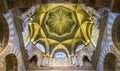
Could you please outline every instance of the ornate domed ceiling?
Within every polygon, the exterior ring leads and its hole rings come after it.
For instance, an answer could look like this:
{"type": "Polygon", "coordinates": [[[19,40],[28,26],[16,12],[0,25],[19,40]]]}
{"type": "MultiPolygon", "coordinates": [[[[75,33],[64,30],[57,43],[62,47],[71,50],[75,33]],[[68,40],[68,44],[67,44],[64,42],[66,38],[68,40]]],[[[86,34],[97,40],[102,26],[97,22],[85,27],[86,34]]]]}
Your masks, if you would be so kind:
{"type": "Polygon", "coordinates": [[[93,19],[92,21],[91,17],[84,9],[81,5],[71,4],[45,4],[40,6],[36,9],[33,21],[29,25],[31,40],[31,41],[33,44],[40,43],[46,47],[54,48],[59,46],[59,48],[68,48],[66,49],[71,50],[71,48],[75,48],[77,46],[82,43],[86,43],[85,44],[89,42],[91,33],[91,29],[93,24],[93,19]]]}
{"type": "Polygon", "coordinates": [[[49,35],[47,36],[53,36],[50,38],[56,37],[58,39],[59,38],[58,42],[60,40],[62,39],[60,38],[65,38],[67,36],[72,36],[78,28],[79,26],[79,24],[77,22],[76,17],[73,11],[63,7],[58,6],[58,7],[49,11],[48,12],[45,17],[45,19],[42,25],[43,29],[47,31],[45,33],[49,35]]]}

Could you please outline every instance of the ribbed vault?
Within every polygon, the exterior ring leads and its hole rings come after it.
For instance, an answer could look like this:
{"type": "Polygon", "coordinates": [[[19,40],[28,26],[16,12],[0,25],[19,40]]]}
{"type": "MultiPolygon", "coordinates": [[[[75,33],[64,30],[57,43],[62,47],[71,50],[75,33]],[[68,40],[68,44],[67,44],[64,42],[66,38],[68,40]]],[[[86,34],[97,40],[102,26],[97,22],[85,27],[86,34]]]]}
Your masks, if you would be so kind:
{"type": "Polygon", "coordinates": [[[69,57],[72,51],[74,54],[74,49],[76,49],[76,47],[82,43],[87,44],[88,44],[90,40],[92,27],[94,23],[92,18],[90,14],[87,13],[81,5],[71,4],[46,4],[44,5],[40,5],[35,11],[34,17],[32,22],[29,25],[30,35],[30,39],[33,44],[35,44],[39,42],[41,44],[47,48],[51,48],[50,52],[53,56],[54,51],[57,49],[64,49],[67,53],[69,57]]]}

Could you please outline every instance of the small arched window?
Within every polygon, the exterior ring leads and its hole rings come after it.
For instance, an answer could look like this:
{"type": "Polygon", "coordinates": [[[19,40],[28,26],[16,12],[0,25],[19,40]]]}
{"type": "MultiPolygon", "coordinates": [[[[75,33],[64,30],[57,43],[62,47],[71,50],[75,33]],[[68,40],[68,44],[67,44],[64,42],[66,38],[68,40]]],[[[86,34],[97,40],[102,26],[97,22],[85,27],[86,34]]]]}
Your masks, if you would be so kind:
{"type": "Polygon", "coordinates": [[[45,47],[40,44],[41,43],[36,43],[36,45],[35,46],[40,50],[45,53],[45,47]]]}
{"type": "Polygon", "coordinates": [[[66,58],[68,56],[63,52],[58,52],[54,54],[54,58],[66,58]]]}

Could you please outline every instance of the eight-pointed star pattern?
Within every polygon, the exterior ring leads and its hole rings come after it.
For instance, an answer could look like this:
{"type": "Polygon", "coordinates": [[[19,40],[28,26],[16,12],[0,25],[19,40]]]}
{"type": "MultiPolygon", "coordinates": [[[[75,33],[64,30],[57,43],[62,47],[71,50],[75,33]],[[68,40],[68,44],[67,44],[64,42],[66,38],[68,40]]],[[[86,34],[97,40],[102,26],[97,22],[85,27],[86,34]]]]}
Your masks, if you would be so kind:
{"type": "Polygon", "coordinates": [[[43,45],[48,48],[50,48],[51,51],[58,46],[59,46],[60,49],[65,48],[63,47],[67,48],[67,51],[74,50],[77,46],[81,44],[81,42],[87,44],[90,39],[91,34],[91,30],[93,23],[89,23],[93,20],[90,20],[91,16],[83,9],[81,5],[71,4],[47,4],[43,5],[39,6],[40,7],[36,9],[36,12],[34,16],[35,18],[33,22],[29,25],[30,33],[31,42],[34,44],[39,43],[43,45]]]}

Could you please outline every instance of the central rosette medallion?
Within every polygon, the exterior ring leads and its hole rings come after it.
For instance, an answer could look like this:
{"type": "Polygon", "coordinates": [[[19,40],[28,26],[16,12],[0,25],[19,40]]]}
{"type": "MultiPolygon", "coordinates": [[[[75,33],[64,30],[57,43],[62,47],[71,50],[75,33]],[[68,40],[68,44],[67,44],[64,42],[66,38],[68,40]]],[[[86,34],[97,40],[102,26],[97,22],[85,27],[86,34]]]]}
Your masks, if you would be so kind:
{"type": "Polygon", "coordinates": [[[77,26],[78,26],[76,21],[75,14],[74,12],[66,8],[62,7],[58,7],[54,9],[53,9],[48,12],[47,13],[45,18],[44,25],[48,33],[53,36],[61,38],[62,37],[68,36],[69,35],[73,33],[73,31],[74,33],[76,28],[77,30],[77,26]]]}

